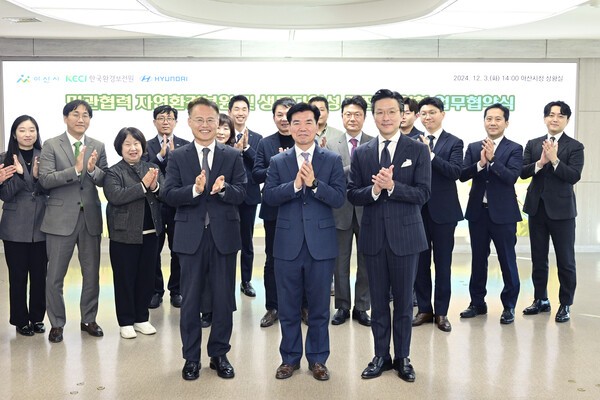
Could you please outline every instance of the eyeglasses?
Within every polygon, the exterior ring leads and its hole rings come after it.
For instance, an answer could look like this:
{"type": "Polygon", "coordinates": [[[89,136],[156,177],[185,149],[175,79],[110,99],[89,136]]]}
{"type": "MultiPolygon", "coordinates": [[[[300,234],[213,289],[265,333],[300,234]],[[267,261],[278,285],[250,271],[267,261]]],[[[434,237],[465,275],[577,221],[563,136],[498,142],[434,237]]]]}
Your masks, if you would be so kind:
{"type": "Polygon", "coordinates": [[[384,116],[384,115],[392,118],[397,116],[398,114],[399,116],[400,110],[398,109],[391,109],[386,111],[382,110],[378,110],[374,112],[375,117],[380,118],[384,116]]]}
{"type": "Polygon", "coordinates": [[[216,125],[217,121],[216,119],[212,118],[208,118],[205,120],[201,118],[195,118],[197,119],[192,119],[193,122],[201,126],[205,124],[212,126],[216,125]]]}
{"type": "Polygon", "coordinates": [[[433,111],[425,112],[421,112],[419,115],[424,118],[428,116],[430,117],[434,117],[435,115],[439,113],[439,111],[431,110],[433,111]]]}
{"type": "Polygon", "coordinates": [[[85,113],[81,114],[74,112],[70,113],[70,114],[73,118],[77,120],[81,119],[85,120],[89,120],[90,118],[89,114],[85,113]]]}
{"type": "Polygon", "coordinates": [[[171,123],[176,120],[172,117],[166,117],[168,118],[163,117],[160,117],[156,118],[156,120],[157,122],[162,123],[166,122],[171,123]]]}
{"type": "Polygon", "coordinates": [[[349,119],[353,117],[356,119],[358,119],[363,118],[364,114],[360,112],[355,112],[353,113],[349,112],[345,112],[343,115],[343,117],[349,119]]]}

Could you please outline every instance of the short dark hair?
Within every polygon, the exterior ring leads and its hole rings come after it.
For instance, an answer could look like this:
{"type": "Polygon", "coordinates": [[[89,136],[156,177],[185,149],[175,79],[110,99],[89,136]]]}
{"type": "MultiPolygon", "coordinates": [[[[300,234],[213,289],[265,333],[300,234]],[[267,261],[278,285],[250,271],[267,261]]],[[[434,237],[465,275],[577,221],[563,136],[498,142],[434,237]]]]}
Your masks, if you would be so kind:
{"type": "Polygon", "coordinates": [[[196,106],[198,105],[202,105],[210,107],[218,114],[220,113],[218,106],[215,102],[210,100],[203,97],[198,97],[188,103],[187,108],[188,114],[190,114],[192,109],[196,106]]]}
{"type": "Polygon", "coordinates": [[[230,136],[226,143],[227,144],[232,146],[235,142],[235,130],[233,121],[227,114],[221,113],[219,115],[219,120],[218,127],[220,127],[223,125],[227,124],[229,128],[230,132],[230,136]]]}
{"type": "Polygon", "coordinates": [[[175,120],[177,120],[178,116],[178,110],[168,105],[163,105],[156,107],[153,112],[153,117],[156,121],[157,116],[161,114],[168,114],[172,112],[175,120]]]}
{"type": "Polygon", "coordinates": [[[316,123],[320,117],[320,111],[317,107],[312,104],[302,102],[294,105],[288,110],[287,115],[287,120],[291,123],[294,114],[307,111],[311,111],[313,113],[316,123]]]}
{"type": "Polygon", "coordinates": [[[567,116],[567,119],[571,119],[570,118],[572,114],[571,109],[564,101],[553,101],[549,103],[544,107],[544,117],[546,117],[550,114],[552,107],[556,106],[560,107],[560,113],[563,115],[567,116]]]}
{"type": "Polygon", "coordinates": [[[410,111],[416,114],[419,112],[418,102],[412,98],[405,97],[403,100],[404,100],[404,105],[408,105],[410,111]]]}
{"type": "Polygon", "coordinates": [[[33,146],[36,149],[40,150],[42,146],[41,143],[41,139],[39,133],[39,128],[38,124],[34,118],[28,115],[21,115],[15,119],[11,127],[7,150],[3,162],[5,166],[12,165],[14,164],[13,155],[19,155],[20,151],[17,139],[16,134],[17,129],[20,124],[26,121],[31,121],[36,128],[37,136],[36,140],[33,146]]]}
{"type": "Polygon", "coordinates": [[[246,96],[242,95],[235,95],[230,98],[228,105],[228,110],[231,111],[233,106],[235,102],[241,101],[245,102],[248,108],[250,108],[250,104],[248,99],[246,96]]]}
{"type": "Polygon", "coordinates": [[[493,109],[499,109],[503,111],[505,121],[508,121],[510,112],[508,108],[498,102],[487,107],[484,111],[484,119],[486,118],[488,110],[493,109]]]}
{"type": "Polygon", "coordinates": [[[146,149],[146,140],[142,132],[138,129],[134,127],[123,127],[118,133],[115,138],[114,143],[114,147],[118,155],[122,157],[122,147],[125,140],[128,135],[131,135],[134,139],[139,141],[142,146],[142,153],[145,153],[146,149]]]}
{"type": "Polygon", "coordinates": [[[444,104],[441,99],[440,99],[436,97],[424,97],[418,104],[418,110],[420,111],[421,108],[426,105],[430,105],[435,107],[439,109],[439,110],[443,112],[444,110],[444,104]]]}
{"type": "Polygon", "coordinates": [[[281,97],[274,102],[272,106],[272,112],[274,116],[275,112],[275,111],[278,106],[283,106],[287,108],[289,108],[296,104],[296,101],[290,97],[281,97]]]}
{"type": "Polygon", "coordinates": [[[92,108],[91,107],[87,101],[80,99],[75,99],[65,105],[63,109],[63,116],[66,117],[68,116],[70,112],[74,111],[76,109],[81,105],[84,105],[88,113],[90,118],[92,118],[93,114],[92,108]]]}
{"type": "Polygon", "coordinates": [[[361,96],[360,95],[356,95],[349,98],[345,98],[342,102],[341,107],[341,111],[343,115],[344,109],[344,108],[350,105],[354,105],[358,106],[362,109],[364,114],[366,115],[367,109],[367,103],[365,99],[361,96]]]}
{"type": "Polygon", "coordinates": [[[403,98],[398,91],[392,91],[388,89],[379,89],[371,98],[371,110],[374,115],[375,109],[375,103],[380,100],[387,98],[395,99],[398,103],[401,114],[404,112],[404,107],[403,98]]]}
{"type": "Polygon", "coordinates": [[[327,99],[323,96],[315,96],[311,98],[310,98],[308,102],[308,104],[312,104],[311,105],[316,102],[323,102],[325,105],[327,110],[329,111],[329,103],[327,99]]]}

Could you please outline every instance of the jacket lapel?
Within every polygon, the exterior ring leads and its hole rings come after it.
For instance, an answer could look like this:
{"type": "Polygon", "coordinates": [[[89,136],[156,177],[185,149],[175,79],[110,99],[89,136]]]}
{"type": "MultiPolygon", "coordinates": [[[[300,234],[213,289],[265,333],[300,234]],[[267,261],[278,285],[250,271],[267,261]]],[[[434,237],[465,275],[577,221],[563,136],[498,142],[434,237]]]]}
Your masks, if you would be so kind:
{"type": "Polygon", "coordinates": [[[65,154],[65,155],[73,167],[75,164],[75,159],[74,154],[73,147],[70,143],[69,139],[66,132],[60,137],[60,146],[63,150],[65,154]]]}

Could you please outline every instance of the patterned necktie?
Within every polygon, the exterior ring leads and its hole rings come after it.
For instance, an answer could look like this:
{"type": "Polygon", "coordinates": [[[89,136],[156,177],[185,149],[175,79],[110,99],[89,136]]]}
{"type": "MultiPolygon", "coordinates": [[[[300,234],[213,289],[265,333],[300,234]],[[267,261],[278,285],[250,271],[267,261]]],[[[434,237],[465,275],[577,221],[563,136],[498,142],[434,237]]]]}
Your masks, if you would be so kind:
{"type": "Polygon", "coordinates": [[[76,159],[79,156],[80,152],[80,148],[82,144],[80,141],[78,141],[74,143],[75,150],[74,151],[74,155],[76,159]]]}
{"type": "Polygon", "coordinates": [[[430,150],[433,151],[434,145],[435,136],[433,135],[428,135],[429,143],[430,150]]]}
{"type": "Polygon", "coordinates": [[[241,139],[243,135],[242,133],[238,133],[236,137],[236,142],[239,142],[241,139]]]}
{"type": "Polygon", "coordinates": [[[358,144],[358,140],[356,138],[352,138],[348,141],[351,143],[352,147],[350,153],[350,154],[351,159],[353,155],[356,148],[358,144]]]}
{"type": "Polygon", "coordinates": [[[385,145],[381,153],[380,164],[381,167],[385,168],[389,168],[391,164],[391,159],[390,154],[388,149],[388,145],[389,145],[391,141],[390,140],[386,140],[382,143],[385,145]]]}
{"type": "MultiPolygon", "coordinates": [[[[208,155],[211,149],[207,148],[203,148],[202,151],[203,155],[202,164],[202,170],[204,170],[206,179],[205,182],[205,191],[209,191],[209,178],[210,170],[208,162],[208,155]]],[[[205,218],[205,228],[210,222],[210,220],[208,210],[207,211],[205,218]]]]}
{"type": "MultiPolygon", "coordinates": [[[[305,152],[302,152],[301,155],[307,163],[308,161],[309,163],[309,153],[305,152]]],[[[306,190],[306,186],[304,183],[302,186],[303,192],[307,191],[306,190]]]]}

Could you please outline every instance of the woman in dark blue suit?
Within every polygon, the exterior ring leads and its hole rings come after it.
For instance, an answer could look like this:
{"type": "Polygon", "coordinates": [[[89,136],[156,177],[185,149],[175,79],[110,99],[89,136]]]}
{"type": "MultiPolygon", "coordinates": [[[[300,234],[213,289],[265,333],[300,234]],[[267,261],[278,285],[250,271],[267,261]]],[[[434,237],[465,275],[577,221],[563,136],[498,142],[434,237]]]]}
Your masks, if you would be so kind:
{"type": "Polygon", "coordinates": [[[43,321],[46,309],[45,286],[47,263],[45,235],[40,229],[45,210],[47,197],[38,183],[38,160],[41,149],[38,124],[32,116],[22,115],[12,123],[7,152],[0,156],[0,166],[2,170],[0,181],[0,198],[3,202],[3,212],[0,224],[0,238],[4,243],[5,258],[9,271],[10,323],[15,326],[18,333],[25,336],[32,336],[36,333],[44,333],[45,329],[43,321]],[[29,308],[27,302],[27,282],[29,276],[29,308]]]}

